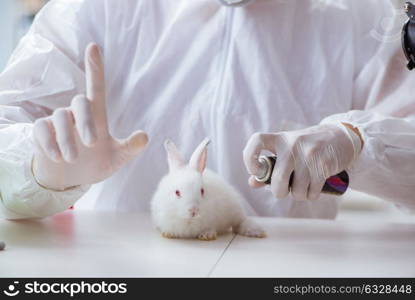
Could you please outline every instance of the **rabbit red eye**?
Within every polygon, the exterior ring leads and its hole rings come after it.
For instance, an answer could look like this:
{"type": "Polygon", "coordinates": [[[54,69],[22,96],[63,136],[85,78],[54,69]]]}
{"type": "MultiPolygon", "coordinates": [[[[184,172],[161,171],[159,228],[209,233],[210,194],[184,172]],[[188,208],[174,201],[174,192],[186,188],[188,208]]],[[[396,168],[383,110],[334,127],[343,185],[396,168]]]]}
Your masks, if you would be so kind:
{"type": "Polygon", "coordinates": [[[201,195],[204,196],[204,190],[205,189],[201,188],[201,195]]]}
{"type": "Polygon", "coordinates": [[[177,197],[181,197],[181,194],[179,190],[176,190],[175,193],[177,197]]]}

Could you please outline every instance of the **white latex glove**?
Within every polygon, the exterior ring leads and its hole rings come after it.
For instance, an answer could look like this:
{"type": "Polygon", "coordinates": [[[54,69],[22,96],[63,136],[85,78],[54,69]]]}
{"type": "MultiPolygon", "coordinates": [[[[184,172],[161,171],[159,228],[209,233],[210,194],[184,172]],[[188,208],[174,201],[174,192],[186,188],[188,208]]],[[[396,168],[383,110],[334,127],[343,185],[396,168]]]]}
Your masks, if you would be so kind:
{"type": "Polygon", "coordinates": [[[113,137],[109,134],[106,111],[106,104],[104,67],[99,48],[94,43],[87,47],[85,55],[86,81],[86,96],[78,95],[73,99],[70,107],[57,109],[50,117],[39,119],[34,123],[33,136],[35,147],[35,153],[33,163],[33,174],[40,185],[53,190],[63,190],[75,186],[96,183],[107,178],[139,154],[147,144],[148,139],[146,133],[137,130],[126,139],[120,140],[113,137]]]}
{"type": "Polygon", "coordinates": [[[261,167],[257,160],[262,151],[269,151],[277,156],[277,161],[271,179],[271,191],[276,198],[285,198],[291,190],[294,200],[314,200],[318,198],[325,183],[326,179],[347,169],[360,153],[362,145],[358,135],[342,123],[319,125],[300,130],[275,133],[255,133],[248,142],[243,153],[245,165],[250,175],[249,184],[254,187],[263,187],[255,179],[255,175],[259,175],[261,167]],[[289,178],[294,171],[293,183],[290,189],[289,185],[289,178]]]}

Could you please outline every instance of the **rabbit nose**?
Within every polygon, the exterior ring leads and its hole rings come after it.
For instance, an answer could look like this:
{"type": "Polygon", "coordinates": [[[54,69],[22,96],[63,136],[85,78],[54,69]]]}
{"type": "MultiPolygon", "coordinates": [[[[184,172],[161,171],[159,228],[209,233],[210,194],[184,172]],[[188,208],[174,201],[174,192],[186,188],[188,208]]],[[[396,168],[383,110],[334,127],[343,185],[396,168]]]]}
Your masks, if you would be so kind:
{"type": "Polygon", "coordinates": [[[199,213],[199,209],[197,207],[193,207],[189,209],[189,214],[190,212],[191,217],[196,217],[199,213]]]}

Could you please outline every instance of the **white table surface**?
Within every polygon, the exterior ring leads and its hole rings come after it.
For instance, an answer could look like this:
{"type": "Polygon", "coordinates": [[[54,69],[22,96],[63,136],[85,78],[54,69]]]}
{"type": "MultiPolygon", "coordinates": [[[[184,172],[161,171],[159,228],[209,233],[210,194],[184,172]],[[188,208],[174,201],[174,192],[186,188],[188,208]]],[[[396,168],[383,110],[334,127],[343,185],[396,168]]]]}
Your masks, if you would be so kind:
{"type": "Polygon", "coordinates": [[[395,219],[369,212],[349,215],[341,215],[338,221],[258,218],[268,233],[267,239],[254,239],[228,234],[211,243],[194,240],[171,240],[162,238],[152,226],[148,215],[138,214],[80,211],[66,212],[44,220],[15,222],[0,220],[0,240],[6,241],[7,249],[0,252],[0,277],[157,277],[161,276],[176,277],[203,277],[207,276],[218,277],[304,277],[341,277],[345,276],[358,277],[415,277],[415,217],[395,219]]]}

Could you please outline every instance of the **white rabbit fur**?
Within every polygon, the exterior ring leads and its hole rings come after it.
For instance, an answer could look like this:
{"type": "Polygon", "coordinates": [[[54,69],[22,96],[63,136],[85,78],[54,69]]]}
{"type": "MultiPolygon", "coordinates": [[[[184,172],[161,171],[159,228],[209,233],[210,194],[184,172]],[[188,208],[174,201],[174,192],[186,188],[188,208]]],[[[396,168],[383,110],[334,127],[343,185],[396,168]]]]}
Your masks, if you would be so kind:
{"type": "Polygon", "coordinates": [[[202,240],[214,240],[218,234],[226,232],[232,229],[235,233],[252,237],[265,237],[264,230],[247,218],[241,203],[243,199],[241,195],[218,175],[209,169],[205,169],[206,163],[208,139],[205,139],[197,148],[193,154],[188,165],[184,164],[180,154],[174,144],[169,140],[164,143],[167,152],[170,171],[161,180],[151,202],[151,209],[153,221],[164,237],[171,238],[198,238],[202,240]]]}

